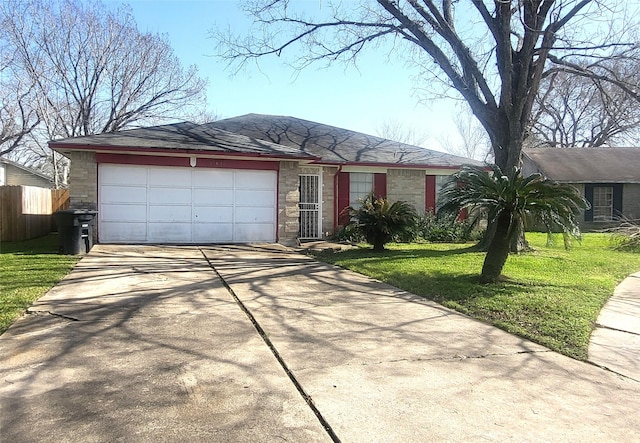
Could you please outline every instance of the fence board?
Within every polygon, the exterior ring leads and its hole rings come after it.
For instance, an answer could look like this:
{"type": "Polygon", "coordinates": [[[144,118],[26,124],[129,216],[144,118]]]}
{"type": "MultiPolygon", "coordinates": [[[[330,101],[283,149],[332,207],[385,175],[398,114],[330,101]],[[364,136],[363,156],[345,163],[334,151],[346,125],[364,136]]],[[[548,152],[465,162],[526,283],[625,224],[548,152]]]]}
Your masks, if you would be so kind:
{"type": "Polygon", "coordinates": [[[68,209],[70,200],[69,197],[69,193],[68,189],[59,189],[55,190],[51,190],[51,199],[52,203],[51,212],[54,213],[59,210],[68,209]]]}
{"type": "Polygon", "coordinates": [[[54,190],[29,186],[0,186],[0,241],[20,241],[45,235],[52,231],[52,213],[60,209],[68,208],[69,195],[67,190],[54,190]]]}

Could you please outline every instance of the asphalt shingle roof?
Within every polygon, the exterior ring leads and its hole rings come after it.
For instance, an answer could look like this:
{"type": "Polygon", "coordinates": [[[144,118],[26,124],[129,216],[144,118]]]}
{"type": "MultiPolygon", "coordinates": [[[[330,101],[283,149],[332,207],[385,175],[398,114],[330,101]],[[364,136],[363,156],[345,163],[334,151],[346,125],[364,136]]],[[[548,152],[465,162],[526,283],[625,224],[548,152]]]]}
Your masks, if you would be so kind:
{"type": "Polygon", "coordinates": [[[78,147],[126,148],[172,150],[191,150],[208,151],[213,153],[246,154],[263,155],[281,157],[314,158],[302,150],[295,147],[282,145],[229,132],[212,126],[184,122],[175,124],[127,130],[81,137],[74,137],[50,142],[51,148],[78,147]]]}
{"type": "Polygon", "coordinates": [[[292,117],[255,114],[247,114],[210,123],[204,126],[219,128],[235,133],[292,147],[300,147],[305,153],[320,157],[324,163],[353,163],[414,165],[444,167],[458,167],[464,164],[482,164],[470,159],[389,140],[345,129],[292,117]]]}
{"type": "Polygon", "coordinates": [[[50,146],[55,149],[99,149],[172,150],[188,151],[195,150],[216,153],[282,157],[304,158],[330,164],[359,164],[457,168],[464,164],[482,164],[474,160],[332,126],[291,117],[254,114],[240,116],[200,125],[188,122],[128,130],[89,136],[69,138],[50,142],[50,146]]]}
{"type": "Polygon", "coordinates": [[[525,162],[527,158],[536,165],[540,173],[554,180],[575,183],[640,183],[640,148],[533,148],[524,151],[525,162]]]}

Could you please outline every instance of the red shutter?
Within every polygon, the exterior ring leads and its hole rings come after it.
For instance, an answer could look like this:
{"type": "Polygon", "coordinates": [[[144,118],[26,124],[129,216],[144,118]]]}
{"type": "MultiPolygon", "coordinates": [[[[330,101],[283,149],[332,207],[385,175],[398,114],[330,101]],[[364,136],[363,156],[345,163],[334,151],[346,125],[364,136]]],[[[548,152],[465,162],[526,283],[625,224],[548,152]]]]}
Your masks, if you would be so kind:
{"type": "Polygon", "coordinates": [[[374,181],[373,192],[376,197],[386,198],[387,192],[387,180],[386,173],[374,173],[374,181]]]}
{"type": "Polygon", "coordinates": [[[436,179],[435,175],[427,175],[425,182],[425,212],[431,211],[435,213],[436,207],[436,179]]]}
{"type": "Polygon", "coordinates": [[[336,206],[335,229],[339,226],[343,226],[348,223],[349,217],[345,210],[349,205],[350,181],[349,173],[341,172],[337,174],[337,189],[335,190],[336,200],[336,206]]]}

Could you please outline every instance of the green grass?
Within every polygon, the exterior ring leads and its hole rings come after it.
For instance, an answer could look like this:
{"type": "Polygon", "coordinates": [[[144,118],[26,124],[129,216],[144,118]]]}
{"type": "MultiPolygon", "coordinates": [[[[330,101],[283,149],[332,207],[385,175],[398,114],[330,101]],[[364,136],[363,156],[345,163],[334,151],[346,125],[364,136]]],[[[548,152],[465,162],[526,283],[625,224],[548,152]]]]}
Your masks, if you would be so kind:
{"type": "Polygon", "coordinates": [[[0,334],[4,332],[16,318],[23,314],[26,309],[37,299],[43,295],[69,272],[80,257],[57,254],[59,242],[58,235],[50,235],[22,242],[4,242],[0,244],[0,334]]]}
{"type": "Polygon", "coordinates": [[[616,251],[611,248],[611,237],[606,234],[585,234],[581,243],[574,242],[573,250],[565,251],[560,235],[554,246],[546,247],[546,234],[528,233],[527,238],[536,251],[531,253],[510,256],[503,271],[508,281],[491,285],[482,285],[477,282],[485,254],[470,251],[470,244],[403,244],[389,245],[389,250],[380,254],[364,249],[333,253],[321,253],[317,258],[375,278],[422,296],[513,333],[532,340],[566,355],[579,359],[586,359],[589,339],[600,310],[615,288],[627,275],[640,270],[640,254],[616,251]]]}

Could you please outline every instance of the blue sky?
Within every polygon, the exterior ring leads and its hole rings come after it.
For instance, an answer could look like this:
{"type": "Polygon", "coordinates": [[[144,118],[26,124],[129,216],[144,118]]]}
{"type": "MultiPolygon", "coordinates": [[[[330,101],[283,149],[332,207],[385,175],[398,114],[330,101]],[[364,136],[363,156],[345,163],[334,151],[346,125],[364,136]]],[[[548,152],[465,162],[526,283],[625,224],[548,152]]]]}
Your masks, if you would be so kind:
{"type": "MultiPolygon", "coordinates": [[[[166,0],[132,0],[127,3],[131,6],[140,30],[168,34],[174,50],[184,65],[197,64],[202,76],[209,79],[208,97],[211,108],[222,118],[251,113],[287,115],[372,134],[386,121],[402,121],[404,126],[429,137],[423,144],[427,147],[442,150],[438,141],[447,134],[455,131],[451,116],[454,103],[440,100],[430,105],[420,104],[414,94],[410,74],[404,66],[390,63],[384,53],[368,53],[359,61],[359,70],[339,63],[327,69],[312,66],[297,74],[277,57],[261,59],[259,66],[251,65],[232,77],[224,62],[215,57],[215,43],[209,36],[209,30],[215,26],[232,29],[241,34],[251,23],[238,8],[238,2],[229,0],[174,1],[166,0]]],[[[309,0],[309,5],[321,7],[321,0],[309,0]]]]}

